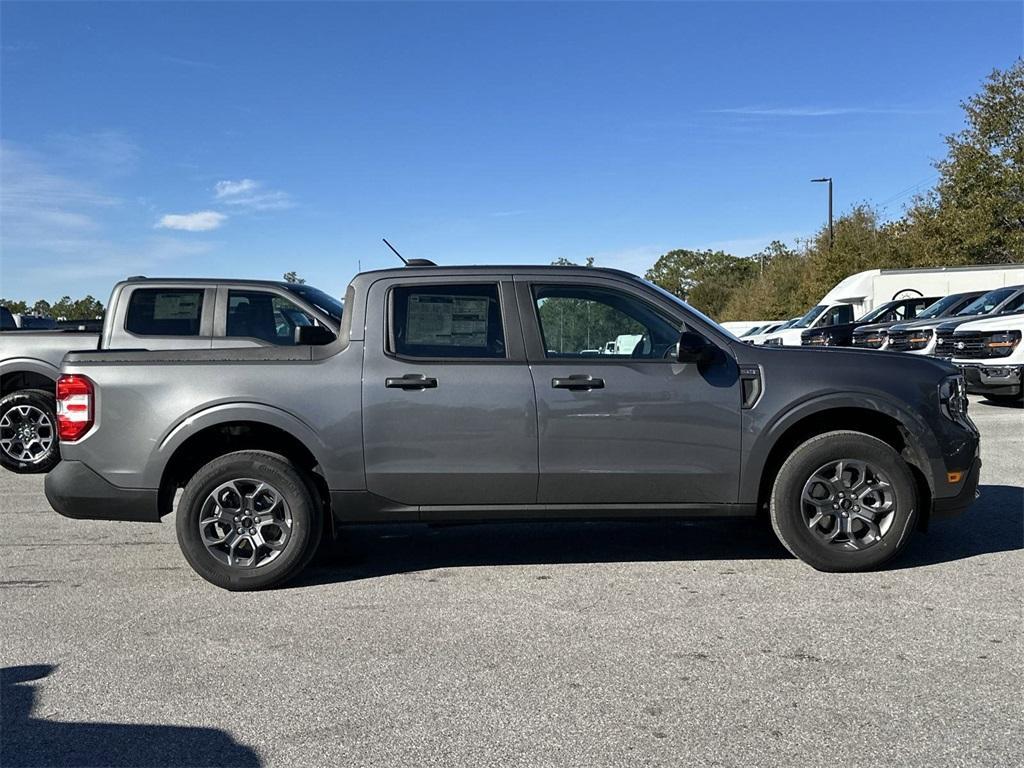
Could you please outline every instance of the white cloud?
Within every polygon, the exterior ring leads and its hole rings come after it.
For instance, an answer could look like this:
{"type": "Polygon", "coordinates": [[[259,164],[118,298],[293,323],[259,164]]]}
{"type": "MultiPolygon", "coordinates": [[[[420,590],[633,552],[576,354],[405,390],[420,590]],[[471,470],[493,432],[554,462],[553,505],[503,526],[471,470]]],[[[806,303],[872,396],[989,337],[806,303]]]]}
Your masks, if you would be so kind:
{"type": "Polygon", "coordinates": [[[254,191],[260,186],[258,182],[247,178],[236,181],[226,180],[218,181],[214,188],[215,194],[218,199],[227,198],[250,193],[254,191]]]}
{"type": "Polygon", "coordinates": [[[227,215],[214,211],[201,211],[185,214],[167,214],[161,217],[155,228],[171,229],[194,232],[199,231],[209,231],[217,228],[227,219],[227,215]]]}
{"type": "Polygon", "coordinates": [[[294,204],[287,192],[266,189],[261,182],[246,177],[237,181],[227,180],[218,181],[214,187],[215,198],[224,204],[258,211],[281,210],[292,208],[294,204]]]}

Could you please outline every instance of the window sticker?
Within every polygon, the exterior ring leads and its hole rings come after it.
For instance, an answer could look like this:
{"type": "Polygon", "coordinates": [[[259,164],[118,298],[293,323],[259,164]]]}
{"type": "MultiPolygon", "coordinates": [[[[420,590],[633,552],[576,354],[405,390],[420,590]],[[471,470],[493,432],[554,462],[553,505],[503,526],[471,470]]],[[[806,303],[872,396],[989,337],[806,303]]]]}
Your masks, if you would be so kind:
{"type": "Polygon", "coordinates": [[[406,343],[418,345],[480,347],[487,347],[489,302],[488,297],[431,295],[411,295],[408,300],[407,313],[406,343]]]}
{"type": "Polygon", "coordinates": [[[159,293],[155,295],[153,314],[153,320],[193,319],[197,317],[199,313],[198,309],[199,293],[159,293]]]}

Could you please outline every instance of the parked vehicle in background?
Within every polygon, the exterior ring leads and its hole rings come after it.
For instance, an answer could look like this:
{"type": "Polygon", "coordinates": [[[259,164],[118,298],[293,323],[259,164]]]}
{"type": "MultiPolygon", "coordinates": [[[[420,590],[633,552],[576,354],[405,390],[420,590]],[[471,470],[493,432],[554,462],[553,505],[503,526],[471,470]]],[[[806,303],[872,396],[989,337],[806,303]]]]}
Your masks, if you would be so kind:
{"type": "Polygon", "coordinates": [[[767,331],[744,335],[741,340],[749,344],[760,344],[769,337],[770,334],[785,330],[793,326],[801,318],[797,317],[785,321],[775,327],[770,327],[767,331]]]}
{"type": "Polygon", "coordinates": [[[738,337],[745,335],[753,329],[761,328],[772,321],[767,320],[756,320],[752,321],[726,321],[720,325],[738,337]]]}
{"type": "Polygon", "coordinates": [[[23,314],[15,313],[13,316],[17,328],[23,330],[51,330],[57,328],[57,323],[53,318],[41,315],[23,314]]]}
{"type": "Polygon", "coordinates": [[[870,311],[854,322],[803,331],[801,335],[801,344],[808,346],[852,346],[854,332],[862,326],[869,324],[885,327],[903,321],[915,318],[918,313],[936,302],[939,297],[920,297],[887,302],[870,311]]]}
{"type": "Polygon", "coordinates": [[[935,328],[933,344],[930,352],[923,349],[924,354],[929,354],[949,360],[955,355],[951,343],[952,337],[956,329],[965,323],[988,317],[1014,313],[1024,308],[1024,285],[1017,285],[991,291],[978,298],[954,316],[945,320],[935,328]]]}
{"type": "Polygon", "coordinates": [[[1024,345],[1021,340],[1024,333],[1024,306],[1015,310],[991,317],[964,323],[955,329],[952,339],[953,363],[963,371],[968,392],[983,395],[989,400],[998,403],[1024,405],[1024,390],[1021,383],[1024,378],[1024,345]]]}
{"type": "Polygon", "coordinates": [[[7,330],[16,330],[18,327],[13,315],[7,307],[0,306],[0,331],[7,330]]]}
{"type": "Polygon", "coordinates": [[[832,289],[796,323],[788,329],[768,336],[762,343],[780,345],[801,345],[803,331],[849,323],[881,304],[894,300],[927,296],[944,296],[959,291],[994,288],[1024,281],[1024,265],[988,265],[919,269],[884,270],[878,269],[858,273],[845,278],[832,289]]]}
{"type": "Polygon", "coordinates": [[[941,321],[956,314],[985,292],[981,290],[954,294],[938,300],[928,307],[920,311],[912,322],[869,324],[858,327],[853,334],[852,346],[880,350],[888,349],[890,345],[890,336],[894,334],[896,345],[893,351],[906,351],[910,346],[924,340],[923,335],[914,336],[913,331],[918,328],[922,331],[933,329],[937,323],[931,324],[927,321],[941,321]]]}
{"type": "Polygon", "coordinates": [[[1001,311],[1002,306],[1007,304],[1012,307],[1019,292],[1019,286],[1008,286],[982,293],[954,312],[932,318],[920,318],[909,323],[902,323],[890,327],[887,337],[886,350],[905,352],[921,355],[936,355],[939,328],[946,325],[954,330],[957,323],[973,320],[1001,311]]]}
{"type": "Polygon", "coordinates": [[[311,286],[264,281],[222,281],[179,279],[149,279],[139,277],[120,282],[113,289],[103,326],[99,333],[81,332],[76,328],[45,331],[20,330],[0,333],[0,465],[19,473],[47,472],[60,460],[54,390],[62,357],[71,350],[119,349],[154,350],[284,346],[296,345],[295,330],[302,325],[317,326],[311,307],[340,319],[341,304],[311,286]]]}
{"type": "Polygon", "coordinates": [[[45,479],[47,499],[67,517],[157,521],[169,513],[180,488],[174,521],[183,555],[200,576],[226,589],[254,589],[277,584],[297,574],[311,560],[325,527],[358,522],[447,521],[616,517],[769,516],[780,540],[794,554],[821,571],[854,571],[878,567],[892,558],[927,519],[957,513],[972,504],[979,473],[978,432],[968,417],[963,378],[952,365],[936,360],[842,349],[772,348],[748,346],[674,296],[628,273],[592,267],[410,267],[359,274],[349,286],[343,320],[327,343],[268,349],[76,352],[66,355],[57,387],[65,459],[45,479]],[[593,338],[641,337],[629,354],[589,355],[593,338]]]}

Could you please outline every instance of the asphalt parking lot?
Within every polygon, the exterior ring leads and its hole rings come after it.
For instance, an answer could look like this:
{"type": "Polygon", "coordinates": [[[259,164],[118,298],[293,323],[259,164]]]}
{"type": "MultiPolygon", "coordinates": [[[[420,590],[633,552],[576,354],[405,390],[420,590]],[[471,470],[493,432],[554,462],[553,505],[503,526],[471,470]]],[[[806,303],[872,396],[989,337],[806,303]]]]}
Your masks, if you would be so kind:
{"type": "Polygon", "coordinates": [[[785,553],[767,529],[746,522],[425,527],[395,526],[354,529],[324,551],[298,583],[257,595],[224,593],[194,576],[177,549],[173,526],[70,521],[48,510],[40,477],[0,473],[4,537],[0,538],[0,664],[3,668],[0,765],[121,766],[194,765],[468,766],[775,765],[1021,765],[1024,761],[1024,612],[1024,413],[972,400],[971,413],[983,433],[982,497],[968,514],[917,536],[892,569],[868,575],[819,575],[785,553]]]}

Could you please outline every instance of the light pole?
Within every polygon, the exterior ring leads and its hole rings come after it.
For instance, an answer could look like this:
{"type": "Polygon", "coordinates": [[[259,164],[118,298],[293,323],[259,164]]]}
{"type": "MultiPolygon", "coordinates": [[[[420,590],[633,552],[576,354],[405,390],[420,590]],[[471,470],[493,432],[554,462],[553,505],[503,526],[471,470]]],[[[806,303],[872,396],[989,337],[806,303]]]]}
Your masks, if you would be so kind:
{"type": "Polygon", "coordinates": [[[830,177],[811,179],[812,183],[819,183],[828,182],[828,209],[829,231],[829,249],[831,252],[834,241],[833,214],[833,179],[830,177]]]}

